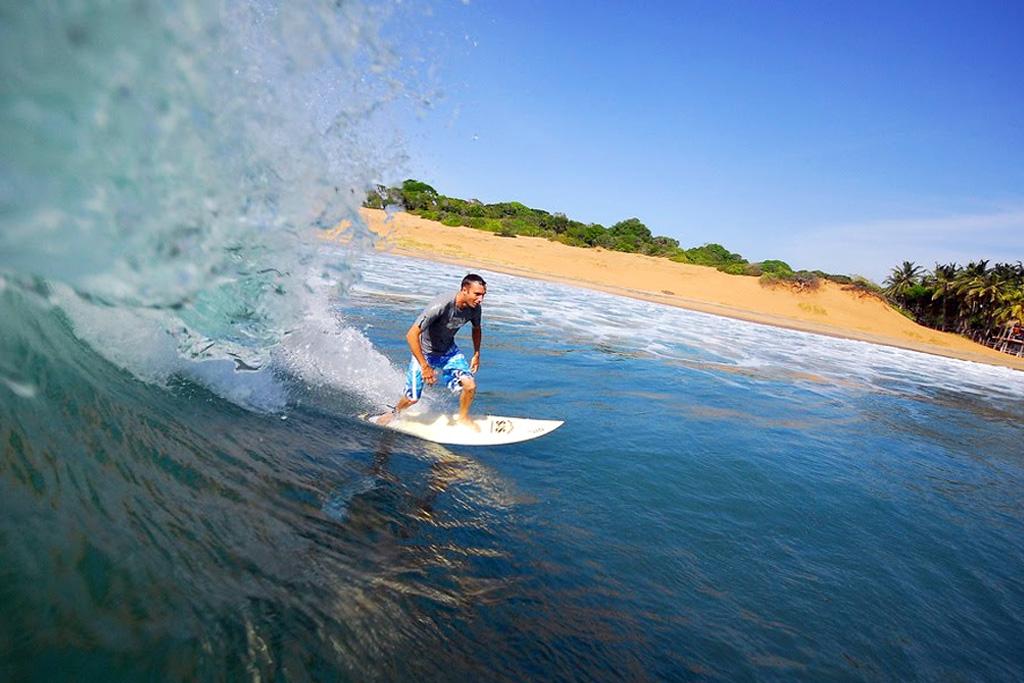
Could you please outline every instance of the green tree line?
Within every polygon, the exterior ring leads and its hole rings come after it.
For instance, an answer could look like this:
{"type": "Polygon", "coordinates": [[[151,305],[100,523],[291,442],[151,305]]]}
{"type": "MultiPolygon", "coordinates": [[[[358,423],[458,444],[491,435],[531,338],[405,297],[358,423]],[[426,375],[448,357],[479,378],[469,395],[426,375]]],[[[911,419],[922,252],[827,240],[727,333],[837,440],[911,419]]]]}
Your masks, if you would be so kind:
{"type": "Polygon", "coordinates": [[[766,285],[779,282],[815,286],[821,277],[844,284],[854,283],[853,278],[816,271],[795,271],[784,261],[774,259],[752,262],[716,243],[708,243],[689,248],[681,247],[679,241],[669,237],[653,235],[650,229],[636,217],[626,218],[609,227],[570,219],[566,215],[528,207],[518,202],[485,203],[445,196],[424,182],[408,179],[399,187],[379,186],[369,193],[364,206],[381,209],[389,205],[399,205],[406,211],[449,226],[463,226],[492,232],[505,237],[536,236],[573,246],[605,249],[667,258],[677,262],[714,267],[729,274],[759,276],[766,285]]]}
{"type": "Polygon", "coordinates": [[[893,268],[885,283],[885,293],[892,302],[901,308],[921,324],[940,330],[954,332],[984,343],[999,336],[1008,324],[1024,320],[1024,264],[997,263],[990,268],[988,259],[969,263],[962,267],[956,263],[938,264],[930,272],[910,261],[904,261],[899,267],[893,268]]]}

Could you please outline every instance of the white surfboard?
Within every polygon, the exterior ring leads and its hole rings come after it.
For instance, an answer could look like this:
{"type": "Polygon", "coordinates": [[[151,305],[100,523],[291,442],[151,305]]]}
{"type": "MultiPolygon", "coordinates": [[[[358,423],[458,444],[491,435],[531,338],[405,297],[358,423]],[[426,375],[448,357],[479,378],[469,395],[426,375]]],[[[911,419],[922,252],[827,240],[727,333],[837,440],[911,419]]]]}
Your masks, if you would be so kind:
{"type": "Polygon", "coordinates": [[[458,423],[455,416],[426,413],[416,415],[404,413],[385,425],[379,425],[376,421],[381,415],[359,415],[361,419],[377,426],[411,435],[432,442],[449,445],[488,446],[511,444],[534,439],[552,432],[564,423],[563,421],[497,416],[490,415],[473,419],[474,423],[479,427],[479,431],[458,423]]]}

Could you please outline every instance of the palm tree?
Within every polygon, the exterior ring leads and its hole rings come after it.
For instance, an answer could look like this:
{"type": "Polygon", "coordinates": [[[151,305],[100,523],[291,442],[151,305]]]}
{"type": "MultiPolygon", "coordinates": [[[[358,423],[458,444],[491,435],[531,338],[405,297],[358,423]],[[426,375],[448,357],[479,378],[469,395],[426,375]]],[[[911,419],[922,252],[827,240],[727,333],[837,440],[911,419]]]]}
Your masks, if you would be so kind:
{"type": "Polygon", "coordinates": [[[1016,287],[1007,291],[1002,295],[999,308],[996,317],[999,322],[1004,323],[1015,321],[1019,322],[1024,321],[1024,286],[1018,285],[1016,287]]]}
{"type": "Polygon", "coordinates": [[[977,318],[980,310],[980,302],[979,298],[988,274],[988,260],[983,260],[976,262],[971,262],[957,274],[955,282],[955,290],[961,302],[960,317],[957,331],[961,334],[967,334],[974,323],[978,322],[977,318]]]}
{"type": "Polygon", "coordinates": [[[908,293],[915,285],[919,284],[922,270],[921,267],[909,261],[904,261],[900,268],[893,268],[889,276],[884,282],[887,286],[884,291],[888,296],[904,303],[908,293]]]}
{"type": "Polygon", "coordinates": [[[998,290],[995,303],[994,319],[999,323],[1007,323],[1015,320],[1024,322],[1024,265],[1020,261],[1016,265],[1006,264],[999,264],[992,270],[999,275],[997,286],[998,290]]]}
{"type": "Polygon", "coordinates": [[[956,278],[959,267],[954,263],[944,265],[936,264],[933,276],[933,285],[934,289],[932,297],[933,301],[941,298],[942,306],[941,329],[945,332],[948,328],[948,305],[949,295],[955,291],[956,278]]]}

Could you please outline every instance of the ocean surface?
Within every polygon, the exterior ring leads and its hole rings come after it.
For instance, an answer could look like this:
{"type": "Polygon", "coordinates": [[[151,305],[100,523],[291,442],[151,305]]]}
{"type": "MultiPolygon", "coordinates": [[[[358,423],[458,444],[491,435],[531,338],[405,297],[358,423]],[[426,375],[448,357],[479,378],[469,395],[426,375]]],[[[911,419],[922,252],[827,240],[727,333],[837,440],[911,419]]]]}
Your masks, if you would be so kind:
{"type": "MultiPolygon", "coordinates": [[[[0,494],[0,672],[6,680],[270,679],[309,680],[733,679],[1016,680],[1022,672],[1024,617],[1024,373],[746,323],[554,284],[489,273],[478,412],[564,419],[567,424],[546,438],[502,448],[448,448],[369,428],[351,416],[396,397],[406,356],[402,333],[432,294],[457,288],[463,269],[382,254],[356,262],[361,279],[329,307],[338,326],[356,330],[366,345],[323,342],[309,364],[360,366],[376,378],[356,377],[332,388],[280,370],[241,389],[178,373],[160,387],[135,377],[76,334],[76,319],[59,306],[40,308],[32,293],[8,285],[3,292],[0,494]]],[[[453,410],[453,400],[434,390],[430,409],[453,410]]]]}
{"type": "MultiPolygon", "coordinates": [[[[543,439],[501,448],[447,448],[375,429],[353,417],[393,402],[401,392],[405,329],[432,295],[455,290],[465,270],[376,252],[357,212],[369,186],[402,166],[401,121],[437,91],[429,50],[415,52],[427,6],[412,2],[279,3],[273,0],[8,3],[0,12],[0,681],[955,680],[1019,681],[1024,673],[1024,373],[747,323],[481,270],[488,282],[477,412],[565,420],[565,426],[543,439]],[[319,238],[344,218],[353,221],[339,242],[319,238]]],[[[433,390],[426,408],[454,411],[453,399],[433,390]]]]}

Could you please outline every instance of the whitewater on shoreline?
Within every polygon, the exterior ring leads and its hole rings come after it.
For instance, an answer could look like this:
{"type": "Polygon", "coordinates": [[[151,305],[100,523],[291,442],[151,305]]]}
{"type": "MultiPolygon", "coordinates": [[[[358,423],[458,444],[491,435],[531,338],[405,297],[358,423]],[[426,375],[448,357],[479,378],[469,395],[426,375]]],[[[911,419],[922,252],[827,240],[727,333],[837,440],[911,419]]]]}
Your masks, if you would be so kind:
{"type": "MultiPolygon", "coordinates": [[[[377,250],[568,284],[736,319],[982,363],[1024,370],[1024,360],[993,350],[962,337],[918,325],[876,298],[845,290],[839,284],[825,281],[816,291],[794,291],[785,287],[766,288],[755,278],[729,275],[708,267],[678,263],[662,258],[597,249],[573,247],[536,237],[505,238],[489,232],[463,227],[450,227],[403,212],[392,213],[364,208],[360,214],[378,238],[377,250]]],[[[328,240],[345,233],[340,231],[323,234],[328,240]]]]}

